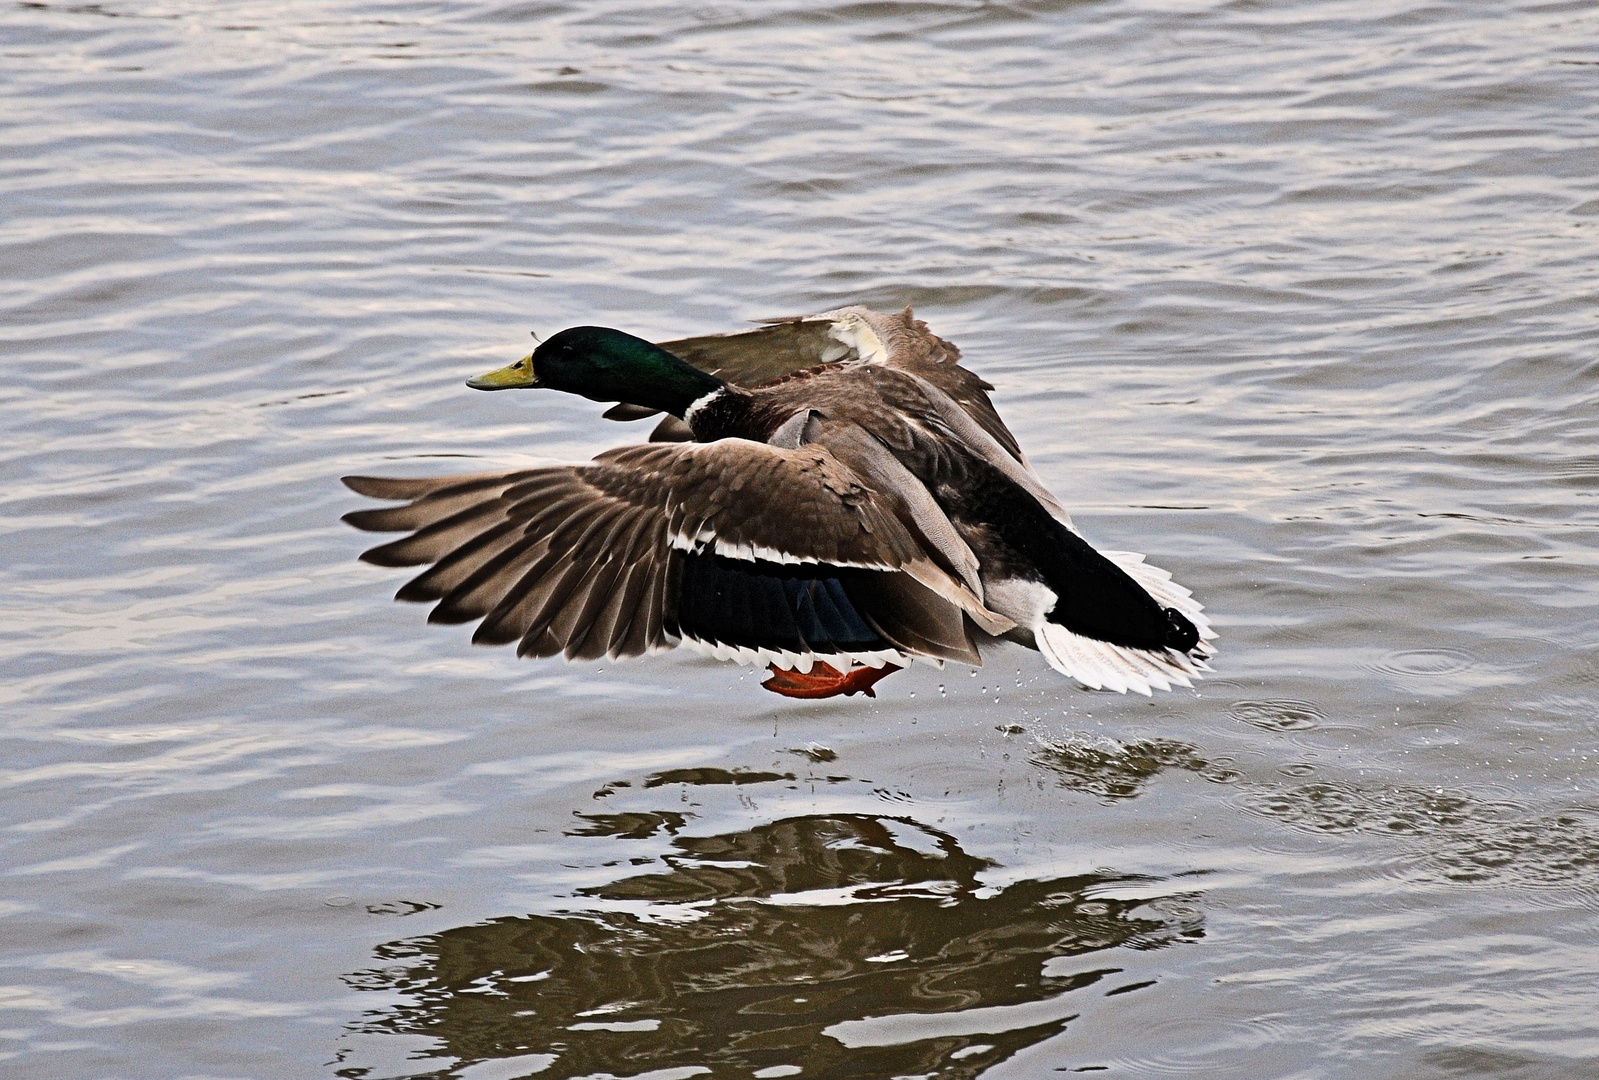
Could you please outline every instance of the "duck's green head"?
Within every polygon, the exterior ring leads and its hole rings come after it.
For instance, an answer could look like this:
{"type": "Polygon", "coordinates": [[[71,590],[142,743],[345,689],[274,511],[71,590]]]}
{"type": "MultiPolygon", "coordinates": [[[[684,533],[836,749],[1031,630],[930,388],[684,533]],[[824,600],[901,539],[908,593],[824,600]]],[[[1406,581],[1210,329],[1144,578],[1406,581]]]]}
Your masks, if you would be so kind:
{"type": "Polygon", "coordinates": [[[722,380],[698,370],[657,345],[621,331],[604,327],[584,326],[567,329],[557,333],[515,364],[466,380],[469,387],[482,390],[545,388],[579,394],[596,401],[625,403],[669,412],[680,417],[691,402],[725,385],[722,380]]]}

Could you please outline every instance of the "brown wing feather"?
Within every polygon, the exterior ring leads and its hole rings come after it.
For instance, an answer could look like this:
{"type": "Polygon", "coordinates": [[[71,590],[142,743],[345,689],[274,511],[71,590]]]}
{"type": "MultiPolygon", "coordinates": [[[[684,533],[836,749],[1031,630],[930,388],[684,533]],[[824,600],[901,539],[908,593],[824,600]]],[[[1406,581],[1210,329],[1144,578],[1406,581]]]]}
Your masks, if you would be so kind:
{"type": "MultiPolygon", "coordinates": [[[[517,543],[507,548],[466,577],[453,589],[442,597],[429,616],[429,622],[457,624],[483,618],[501,606],[529,573],[538,567],[547,567],[560,558],[559,553],[552,554],[546,536],[528,536],[523,530],[516,530],[521,533],[517,543]]],[[[519,629],[506,640],[521,636],[519,629]]]]}
{"type": "Polygon", "coordinates": [[[910,651],[980,665],[981,659],[967,619],[960,608],[946,602],[905,575],[874,575],[850,584],[851,597],[880,634],[910,651]]]}
{"type": "Polygon", "coordinates": [[[876,501],[873,491],[823,448],[810,447],[788,450],[740,439],[727,439],[711,443],[665,444],[625,447],[598,455],[588,479],[598,490],[633,503],[663,508],[669,535],[690,544],[704,527],[713,530],[716,549],[726,554],[762,549],[788,560],[899,569],[924,555],[897,520],[876,501]]]}
{"type": "Polygon", "coordinates": [[[514,522],[506,520],[493,525],[437,562],[425,572],[406,584],[396,595],[395,600],[414,602],[434,601],[444,598],[485,567],[527,541],[525,535],[514,522]]]}
{"type": "Polygon", "coordinates": [[[829,336],[829,323],[784,319],[750,330],[665,341],[657,344],[695,367],[740,386],[753,387],[802,369],[842,359],[852,354],[848,348],[829,336]]]}
{"type": "Polygon", "coordinates": [[[620,630],[625,629],[625,620],[632,614],[625,606],[629,593],[627,583],[636,566],[636,550],[640,536],[646,531],[647,519],[643,514],[628,520],[627,526],[613,541],[608,580],[597,576],[578,622],[583,629],[581,638],[573,633],[566,651],[569,659],[597,659],[607,654],[621,638],[620,630]]]}
{"type": "Polygon", "coordinates": [[[498,497],[497,493],[485,500],[420,528],[409,536],[368,550],[361,555],[361,560],[381,566],[398,567],[422,565],[435,562],[499,521],[500,515],[495,501],[498,497]]]}
{"type": "Polygon", "coordinates": [[[482,502],[488,492],[501,490],[532,472],[506,474],[485,474],[467,477],[440,479],[454,482],[426,481],[396,481],[392,484],[379,478],[346,477],[343,482],[361,494],[387,499],[412,499],[408,505],[350,512],[341,520],[363,531],[392,532],[417,530],[482,502]]]}
{"type": "Polygon", "coordinates": [[[504,593],[484,617],[472,639],[477,644],[504,644],[520,640],[533,620],[541,594],[534,592],[547,574],[560,565],[560,553],[551,553],[541,542],[537,556],[531,562],[517,566],[518,574],[505,589],[504,593]]]}
{"type": "MultiPolygon", "coordinates": [[[[898,313],[877,312],[859,305],[817,315],[771,320],[768,325],[751,330],[658,343],[691,364],[740,386],[752,388],[815,365],[859,357],[855,351],[830,335],[836,318],[849,314],[858,316],[871,327],[887,351],[887,365],[913,372],[945,392],[1011,456],[1025,465],[1025,458],[1015,438],[992,405],[989,394],[995,387],[960,364],[961,351],[952,343],[933,334],[909,307],[898,313]]],[[[614,419],[632,419],[649,414],[624,405],[606,414],[614,419]]]]}
{"type": "MultiPolygon", "coordinates": [[[[383,565],[434,564],[399,591],[401,599],[436,600],[430,622],[458,623],[482,619],[473,640],[486,643],[519,642],[519,654],[544,656],[562,652],[572,659],[633,655],[677,643],[668,628],[683,549],[704,547],[727,556],[908,571],[904,589],[965,593],[965,587],[936,568],[889,503],[825,449],[812,446],[789,450],[739,439],[706,444],[652,444],[609,451],[587,465],[420,481],[352,480],[351,488],[413,498],[408,505],[348,515],[353,524],[369,529],[416,529],[411,535],[365,552],[363,559],[383,565]]],[[[959,626],[959,602],[931,597],[919,602],[884,593],[884,629],[912,649],[965,658],[970,646],[959,626]]]]}
{"type": "MultiPolygon", "coordinates": [[[[387,478],[356,476],[344,476],[341,481],[357,493],[374,498],[396,500],[420,500],[431,495],[442,494],[452,490],[480,489],[500,483],[517,474],[493,473],[482,473],[431,478],[387,478]]],[[[370,511],[355,512],[364,515],[370,511]]],[[[348,514],[344,520],[351,520],[348,514]]],[[[356,528],[366,528],[357,524],[356,528]]]]}
{"type": "Polygon", "coordinates": [[[994,408],[988,394],[995,387],[959,364],[961,352],[954,344],[931,333],[926,323],[915,318],[912,309],[908,307],[895,315],[858,309],[888,349],[888,366],[906,370],[923,378],[946,393],[1015,459],[1025,464],[1025,459],[1015,438],[994,408]]]}
{"type": "Polygon", "coordinates": [[[618,580],[628,567],[619,555],[596,564],[584,578],[579,587],[550,625],[549,632],[563,644],[563,651],[568,659],[596,659],[606,654],[609,628],[596,629],[596,621],[612,600],[618,580]]]}

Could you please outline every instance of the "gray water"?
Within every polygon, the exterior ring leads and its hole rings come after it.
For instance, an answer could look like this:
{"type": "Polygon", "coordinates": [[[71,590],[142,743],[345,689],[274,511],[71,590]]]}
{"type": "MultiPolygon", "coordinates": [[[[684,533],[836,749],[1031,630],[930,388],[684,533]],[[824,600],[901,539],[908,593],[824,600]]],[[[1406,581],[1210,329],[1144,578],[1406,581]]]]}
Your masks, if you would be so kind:
{"type": "Polygon", "coordinates": [[[0,470],[0,732],[0,1073],[17,1078],[780,1077],[1599,1077],[1599,54],[1599,8],[1585,3],[1107,1],[663,4],[109,1],[0,9],[0,470]],[[1098,544],[1143,551],[1199,593],[1222,634],[1214,677],[1154,700],[1080,690],[1015,647],[975,671],[916,666],[862,697],[804,704],[764,693],[750,670],[680,655],[610,665],[519,661],[389,600],[404,576],[358,563],[339,474],[425,475],[580,460],[645,432],[599,421],[594,404],[550,394],[473,394],[461,379],[525,353],[531,332],[598,322],[665,339],[854,302],[916,311],[966,352],[1040,472],[1098,544]]]}

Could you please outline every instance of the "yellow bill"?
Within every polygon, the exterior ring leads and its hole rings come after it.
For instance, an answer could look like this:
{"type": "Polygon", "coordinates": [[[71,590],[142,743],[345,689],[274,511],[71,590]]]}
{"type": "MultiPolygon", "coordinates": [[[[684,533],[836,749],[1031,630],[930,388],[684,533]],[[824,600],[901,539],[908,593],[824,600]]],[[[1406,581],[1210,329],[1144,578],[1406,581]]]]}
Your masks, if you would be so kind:
{"type": "Polygon", "coordinates": [[[531,354],[511,365],[476,376],[467,380],[466,385],[471,388],[481,390],[496,390],[533,387],[538,385],[533,365],[533,358],[531,354]]]}

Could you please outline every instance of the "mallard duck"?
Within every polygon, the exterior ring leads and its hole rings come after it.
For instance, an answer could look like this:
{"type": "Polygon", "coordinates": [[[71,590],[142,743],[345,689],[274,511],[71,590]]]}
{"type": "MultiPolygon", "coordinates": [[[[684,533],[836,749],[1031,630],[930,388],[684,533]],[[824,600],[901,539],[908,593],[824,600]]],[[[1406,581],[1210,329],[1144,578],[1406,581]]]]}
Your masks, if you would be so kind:
{"type": "Polygon", "coordinates": [[[1041,481],[988,398],[992,386],[958,364],[960,352],[913,317],[853,306],[732,333],[653,343],[612,328],[583,326],[560,331],[513,365],[468,380],[474,389],[545,388],[618,404],[604,416],[625,421],[665,414],[648,443],[607,450],[588,464],[424,479],[343,478],[357,493],[406,505],[348,513],[343,519],[360,530],[410,532],[360,556],[378,566],[431,566],[397,592],[397,600],[434,602],[430,623],[480,621],[472,640],[486,644],[518,642],[518,655],[588,660],[652,654],[682,644],[720,658],[769,667],[765,688],[795,698],[861,693],[914,659],[981,665],[980,649],[1006,639],[1041,652],[1052,668],[1092,688],[1145,694],[1183,684],[1206,668],[1214,634],[1191,594],[1137,554],[1093,549],[1041,481]]]}

